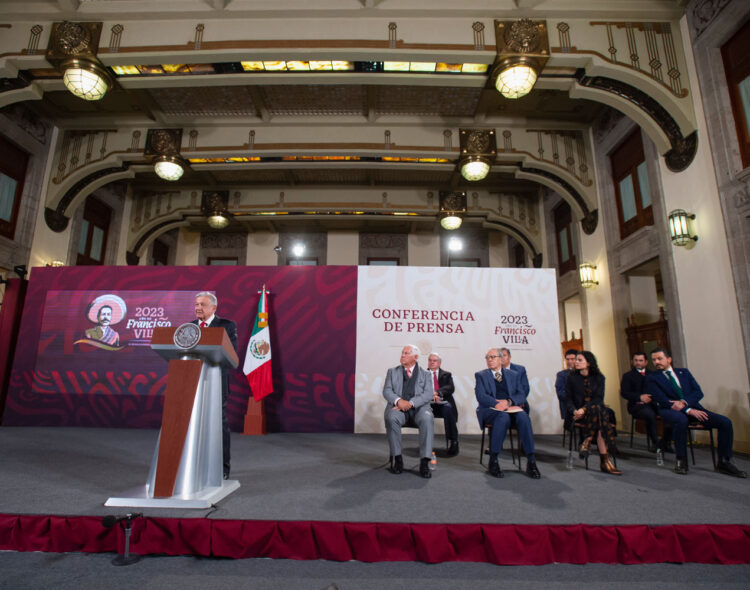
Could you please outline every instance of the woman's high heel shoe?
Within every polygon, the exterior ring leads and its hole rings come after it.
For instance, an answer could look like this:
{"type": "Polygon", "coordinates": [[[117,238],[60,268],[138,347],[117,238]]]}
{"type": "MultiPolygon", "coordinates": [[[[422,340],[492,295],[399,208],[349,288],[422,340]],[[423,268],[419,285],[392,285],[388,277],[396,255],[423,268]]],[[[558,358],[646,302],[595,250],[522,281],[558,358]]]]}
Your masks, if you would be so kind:
{"type": "Polygon", "coordinates": [[[600,455],[600,465],[601,471],[607,473],[615,475],[622,475],[622,472],[616,468],[610,458],[609,454],[604,454],[600,455]]]}
{"type": "Polygon", "coordinates": [[[586,439],[580,446],[579,453],[580,458],[585,460],[588,456],[591,442],[590,438],[586,439]]]}

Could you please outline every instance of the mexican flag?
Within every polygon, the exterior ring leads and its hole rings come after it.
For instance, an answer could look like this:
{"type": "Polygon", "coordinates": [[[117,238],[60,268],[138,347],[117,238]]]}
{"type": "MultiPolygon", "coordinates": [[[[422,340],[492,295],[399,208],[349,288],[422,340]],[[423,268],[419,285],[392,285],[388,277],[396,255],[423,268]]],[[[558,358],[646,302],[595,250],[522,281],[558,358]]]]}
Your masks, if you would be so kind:
{"type": "Polygon", "coordinates": [[[273,392],[271,369],[271,349],[268,317],[267,292],[264,285],[262,289],[257,314],[248,345],[243,370],[255,400],[259,401],[273,392]]]}

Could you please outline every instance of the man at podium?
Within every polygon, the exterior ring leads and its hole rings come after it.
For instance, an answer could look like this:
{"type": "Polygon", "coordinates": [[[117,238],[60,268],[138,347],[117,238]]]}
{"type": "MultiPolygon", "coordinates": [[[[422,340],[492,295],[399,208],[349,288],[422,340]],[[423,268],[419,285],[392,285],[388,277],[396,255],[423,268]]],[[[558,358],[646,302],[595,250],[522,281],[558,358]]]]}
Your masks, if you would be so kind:
{"type": "MultiPolygon", "coordinates": [[[[198,325],[202,328],[207,327],[213,328],[223,327],[227,333],[233,347],[237,352],[237,331],[235,322],[216,315],[218,300],[213,293],[202,291],[195,296],[195,313],[196,319],[191,322],[198,325]]],[[[226,414],[226,409],[228,394],[228,366],[222,364],[222,421],[223,471],[223,478],[227,480],[230,472],[230,431],[226,414]]]]}

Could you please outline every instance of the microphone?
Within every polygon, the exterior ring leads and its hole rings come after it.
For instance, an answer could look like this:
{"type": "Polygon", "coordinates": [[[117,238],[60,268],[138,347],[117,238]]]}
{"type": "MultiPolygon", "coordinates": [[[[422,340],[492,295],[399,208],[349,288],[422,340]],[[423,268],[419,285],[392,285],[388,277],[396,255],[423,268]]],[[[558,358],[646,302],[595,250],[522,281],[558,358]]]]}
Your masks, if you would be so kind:
{"type": "Polygon", "coordinates": [[[117,523],[125,520],[129,522],[135,519],[144,515],[141,513],[130,513],[124,516],[120,516],[108,515],[102,518],[102,525],[107,528],[109,528],[113,526],[117,523]]]}

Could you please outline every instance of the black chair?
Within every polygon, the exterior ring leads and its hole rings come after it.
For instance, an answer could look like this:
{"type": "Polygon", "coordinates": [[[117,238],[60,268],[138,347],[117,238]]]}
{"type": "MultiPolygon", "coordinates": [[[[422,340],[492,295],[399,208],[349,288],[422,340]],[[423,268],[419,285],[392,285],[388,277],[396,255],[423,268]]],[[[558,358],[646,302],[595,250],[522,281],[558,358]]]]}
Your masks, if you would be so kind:
{"type": "MultiPolygon", "coordinates": [[[[493,425],[484,423],[482,429],[482,436],[480,446],[480,465],[483,465],[483,456],[490,453],[489,448],[489,441],[491,438],[493,425]],[[488,439],[488,444],[486,449],[485,447],[485,433],[487,433],[488,439]]],[[[511,419],[508,429],[508,438],[510,442],[510,450],[513,463],[516,466],[516,452],[514,442],[514,430],[518,435],[517,428],[517,424],[512,414],[511,419]]],[[[519,472],[521,470],[521,453],[520,436],[519,438],[518,459],[517,463],[519,472]]]]}
{"type": "MultiPolygon", "coordinates": [[[[630,448],[633,448],[634,432],[634,428],[636,421],[645,421],[641,418],[636,418],[631,415],[630,441],[630,448]]],[[[657,417],[657,422],[659,423],[661,422],[661,418],[658,414],[657,417]]]]}
{"type": "Polygon", "coordinates": [[[702,423],[696,420],[694,421],[691,419],[688,424],[688,442],[690,449],[692,462],[695,466],[694,443],[693,431],[708,431],[710,440],[710,448],[714,469],[716,469],[717,464],[714,441],[713,430],[712,428],[708,428],[702,423]]]}

